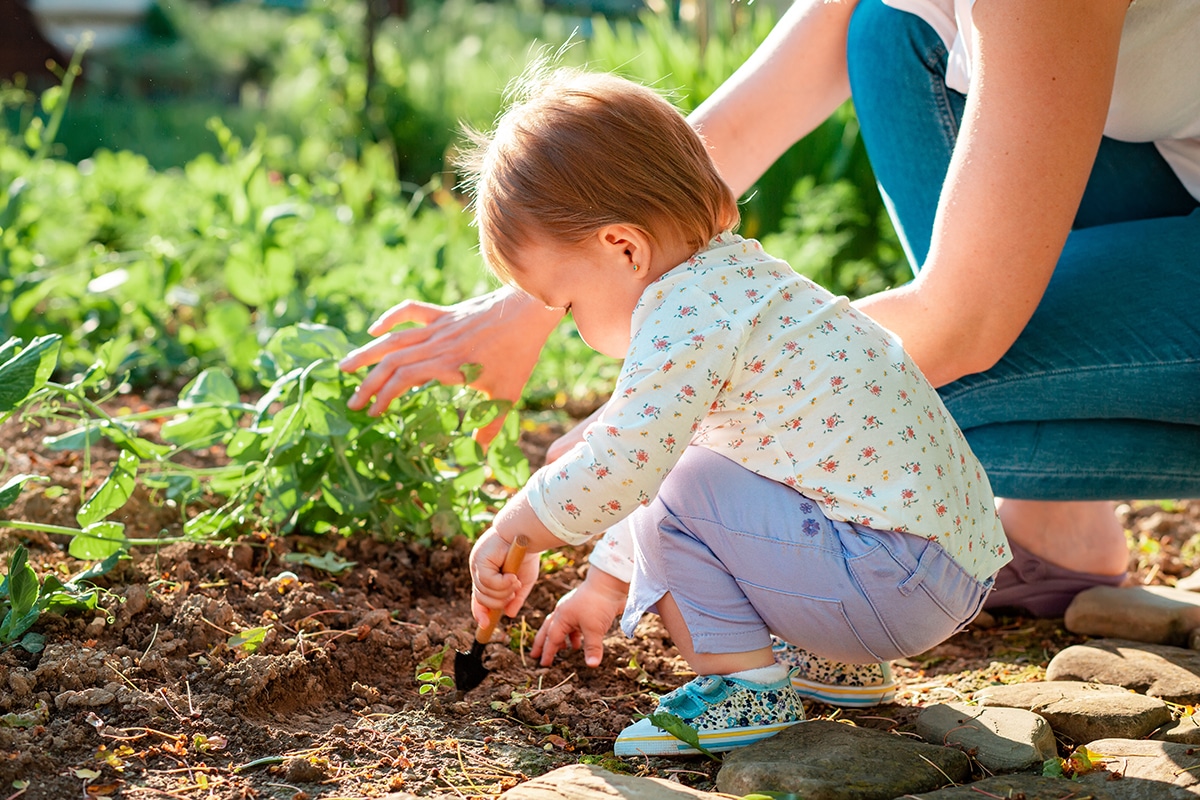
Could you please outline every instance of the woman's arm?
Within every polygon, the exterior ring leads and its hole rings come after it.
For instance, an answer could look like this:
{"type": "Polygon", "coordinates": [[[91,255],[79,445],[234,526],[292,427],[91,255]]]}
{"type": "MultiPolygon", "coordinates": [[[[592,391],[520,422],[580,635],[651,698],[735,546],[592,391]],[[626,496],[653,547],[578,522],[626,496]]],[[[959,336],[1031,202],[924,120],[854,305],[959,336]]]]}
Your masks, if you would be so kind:
{"type": "MultiPolygon", "coordinates": [[[[368,330],[378,338],[348,355],[341,363],[342,370],[354,371],[364,366],[375,365],[347,405],[357,410],[370,404],[369,414],[380,415],[397,396],[432,379],[450,384],[463,382],[462,365],[477,362],[483,370],[471,384],[491,397],[516,401],[531,373],[546,338],[563,316],[562,310],[551,310],[523,293],[504,287],[489,294],[447,307],[412,301],[403,302],[383,314],[368,330]],[[388,333],[393,327],[410,322],[421,323],[421,326],[388,333]]],[[[504,420],[500,418],[476,435],[483,441],[490,441],[504,420]]]]}
{"type": "Polygon", "coordinates": [[[857,0],[797,0],[747,61],[688,117],[690,122],[701,133],[722,176],[737,196],[743,194],[785,150],[821,123],[850,96],[846,57],[847,28],[857,0]]]}
{"type": "Polygon", "coordinates": [[[1030,319],[1047,286],[1077,211],[1100,141],[1112,90],[1122,25],[1129,0],[978,0],[974,7],[975,26],[973,71],[962,127],[939,202],[928,260],[913,283],[860,300],[856,305],[902,338],[905,347],[934,385],[942,385],[967,374],[988,369],[1008,350],[1030,319]]]}

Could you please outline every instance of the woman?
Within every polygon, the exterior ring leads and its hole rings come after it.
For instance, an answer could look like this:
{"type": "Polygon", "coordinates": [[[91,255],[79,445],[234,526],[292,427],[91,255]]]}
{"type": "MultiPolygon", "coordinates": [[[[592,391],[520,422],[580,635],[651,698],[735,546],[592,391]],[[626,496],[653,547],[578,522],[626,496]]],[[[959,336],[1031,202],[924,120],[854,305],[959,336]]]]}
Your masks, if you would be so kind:
{"type": "MultiPolygon", "coordinates": [[[[852,95],[875,174],[917,276],[914,280],[856,303],[897,335],[939,392],[991,477],[1015,560],[1000,573],[988,606],[1017,606],[1043,616],[1060,615],[1078,590],[1122,581],[1128,557],[1123,531],[1107,498],[1198,496],[1200,488],[1200,319],[1193,307],[1200,292],[1200,16],[1186,0],[1074,0],[1052,4],[1034,0],[862,0],[858,3],[806,0],[793,6],[758,50],[691,118],[735,194],[744,192],[775,159],[852,95]]],[[[345,370],[376,364],[350,405],[380,413],[398,394],[429,379],[458,382],[465,361],[484,365],[476,386],[495,397],[518,398],[545,338],[562,315],[507,289],[448,308],[406,302],[385,313],[370,330],[380,338],[346,357],[345,370]],[[412,321],[425,326],[388,334],[393,326],[412,321]]]]}

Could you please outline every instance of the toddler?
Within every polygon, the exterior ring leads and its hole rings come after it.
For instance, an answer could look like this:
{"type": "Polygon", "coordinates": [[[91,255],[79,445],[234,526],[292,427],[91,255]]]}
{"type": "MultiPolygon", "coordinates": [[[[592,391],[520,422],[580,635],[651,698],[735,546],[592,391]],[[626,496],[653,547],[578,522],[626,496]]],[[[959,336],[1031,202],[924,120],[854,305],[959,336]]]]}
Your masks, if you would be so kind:
{"type": "MultiPolygon", "coordinates": [[[[483,622],[490,607],[516,614],[537,577],[538,552],[603,533],[584,582],[561,600],[536,637],[533,653],[545,665],[566,646],[582,647],[588,666],[600,664],[603,637],[617,615],[628,636],[646,611],[656,611],[697,678],[659,699],[657,711],[673,714],[695,729],[703,746],[718,752],[757,741],[804,719],[799,689],[836,701],[841,685],[872,683],[810,667],[817,658],[874,668],[873,702],[891,688],[879,663],[922,652],[960,629],[974,616],[1009,554],[987,479],[956,425],[893,334],[732,231],[738,221],[736,202],[697,135],[675,108],[651,90],[611,75],[540,68],[528,74],[493,134],[476,134],[466,157],[482,254],[494,273],[547,305],[570,313],[588,345],[625,361],[611,399],[587,424],[574,448],[536,473],[475,544],[471,558],[474,615],[483,622]],[[530,539],[529,554],[516,574],[501,573],[509,543],[522,533],[530,539]]],[[[695,751],[646,719],[628,726],[616,740],[616,755],[663,755],[695,751]]]]}

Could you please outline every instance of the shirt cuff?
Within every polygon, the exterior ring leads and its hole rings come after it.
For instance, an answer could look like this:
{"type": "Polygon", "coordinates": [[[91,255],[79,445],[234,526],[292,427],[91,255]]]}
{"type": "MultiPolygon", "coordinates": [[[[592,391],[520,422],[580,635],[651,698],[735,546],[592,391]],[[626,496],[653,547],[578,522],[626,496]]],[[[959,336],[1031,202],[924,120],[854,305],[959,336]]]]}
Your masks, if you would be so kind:
{"type": "Polygon", "coordinates": [[[585,543],[591,539],[593,534],[589,532],[579,532],[565,526],[556,516],[545,500],[545,476],[548,470],[544,467],[533,475],[525,487],[526,497],[534,513],[542,524],[556,537],[571,545],[579,545],[585,543]]]}
{"type": "Polygon", "coordinates": [[[626,524],[622,521],[606,531],[589,556],[589,565],[626,583],[631,583],[634,571],[634,562],[632,542],[632,535],[626,524]]]}

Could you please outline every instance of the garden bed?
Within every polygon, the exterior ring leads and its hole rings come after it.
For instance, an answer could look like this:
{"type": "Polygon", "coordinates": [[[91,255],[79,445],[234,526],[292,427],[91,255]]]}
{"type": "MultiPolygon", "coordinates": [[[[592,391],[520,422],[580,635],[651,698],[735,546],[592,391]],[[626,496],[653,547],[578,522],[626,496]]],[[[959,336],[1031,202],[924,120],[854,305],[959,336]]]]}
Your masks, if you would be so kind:
{"type": "MultiPolygon", "coordinates": [[[[572,550],[545,562],[544,574],[519,620],[509,620],[487,652],[491,674],[480,687],[463,696],[438,679],[441,668],[452,673],[453,651],[470,645],[468,542],[461,537],[445,545],[387,544],[364,538],[272,536],[265,532],[224,547],[184,543],[140,549],[98,582],[105,589],[95,616],[44,614],[35,630],[45,635],[45,649],[35,654],[13,647],[0,654],[0,797],[55,800],[68,797],[287,798],[382,797],[391,794],[486,798],[566,763],[591,762],[616,770],[669,778],[711,790],[716,764],[702,758],[617,760],[611,756],[614,735],[636,715],[651,710],[655,693],[676,687],[690,676],[657,620],[647,617],[634,641],[610,634],[602,667],[588,670],[575,652],[542,669],[527,654],[533,634],[557,598],[578,579],[586,551],[572,550]],[[303,552],[330,569],[354,562],[339,573],[284,558],[303,552]]],[[[1053,653],[1080,640],[1062,630],[1060,621],[1002,617],[986,619],[936,649],[897,666],[902,688],[896,704],[855,713],[809,704],[809,716],[833,716],[888,730],[907,731],[920,704],[954,697],[991,683],[1038,680],[1053,653]]],[[[12,518],[68,523],[75,516],[82,476],[104,475],[114,453],[96,449],[90,470],[79,453],[41,450],[42,431],[24,431],[10,421],[0,432],[11,470],[39,472],[68,490],[51,498],[31,486],[8,512],[12,518]]],[[[1133,558],[1139,579],[1167,583],[1191,569],[1179,556],[1200,526],[1198,505],[1167,503],[1122,508],[1134,538],[1133,558]]],[[[64,554],[65,537],[0,529],[4,565],[17,544],[26,544],[37,575],[67,575],[87,566],[64,554]]],[[[130,537],[150,537],[179,528],[181,513],[140,488],[120,512],[130,537]]],[[[525,435],[534,462],[555,430],[525,435]]]]}

